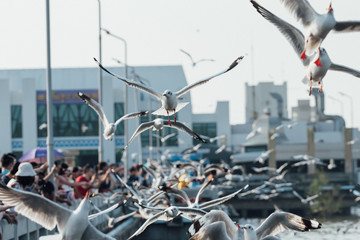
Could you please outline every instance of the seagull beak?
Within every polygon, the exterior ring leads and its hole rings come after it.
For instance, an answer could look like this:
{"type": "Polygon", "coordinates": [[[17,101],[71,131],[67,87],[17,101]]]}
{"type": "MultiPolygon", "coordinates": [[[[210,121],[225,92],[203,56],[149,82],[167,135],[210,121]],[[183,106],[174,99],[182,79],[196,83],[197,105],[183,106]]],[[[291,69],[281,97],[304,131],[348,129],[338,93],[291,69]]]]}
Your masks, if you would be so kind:
{"type": "Polygon", "coordinates": [[[245,226],[241,228],[246,229],[247,229],[245,226]]]}
{"type": "Polygon", "coordinates": [[[86,199],[89,199],[89,191],[88,191],[85,196],[86,199]]]}
{"type": "Polygon", "coordinates": [[[167,96],[165,93],[162,95],[166,97],[167,96]]]}
{"type": "Polygon", "coordinates": [[[330,4],[327,10],[329,11],[333,10],[332,6],[332,2],[330,2],[330,4]]]}

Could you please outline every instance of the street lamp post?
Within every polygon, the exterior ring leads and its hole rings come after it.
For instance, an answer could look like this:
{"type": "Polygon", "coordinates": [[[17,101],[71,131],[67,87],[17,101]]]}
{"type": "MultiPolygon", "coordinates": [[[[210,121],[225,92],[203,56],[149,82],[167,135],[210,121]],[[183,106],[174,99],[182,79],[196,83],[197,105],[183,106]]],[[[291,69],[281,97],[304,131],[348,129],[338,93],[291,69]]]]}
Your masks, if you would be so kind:
{"type": "MultiPolygon", "coordinates": [[[[99,132],[99,136],[98,155],[98,162],[102,162],[103,160],[103,139],[102,135],[103,129],[102,123],[100,118],[99,118],[98,122],[99,128],[98,126],[99,132]]],[[[98,8],[99,14],[98,12],[99,18],[99,34],[98,32],[99,38],[99,63],[102,64],[102,44],[101,25],[101,2],[102,1],[98,0],[98,8]]],[[[99,83],[98,90],[98,101],[101,106],[102,104],[102,71],[99,67],[99,73],[98,71],[99,76],[99,80],[98,85],[99,83]]]]}
{"type": "MultiPolygon", "coordinates": [[[[52,95],[51,72],[51,67],[50,34],[50,11],[49,0],[46,0],[46,31],[47,53],[47,59],[46,82],[46,93],[47,115],[47,161],[49,165],[49,169],[52,169],[54,162],[54,152],[53,131],[53,116],[52,112],[53,108],[52,101],[52,95]]],[[[51,177],[51,181],[53,182],[53,177],[51,177]]]]}
{"type": "Polygon", "coordinates": [[[339,103],[341,108],[341,115],[343,116],[344,115],[343,106],[343,102],[338,99],[331,96],[328,96],[328,98],[339,103]]]}
{"type": "Polygon", "coordinates": [[[342,92],[338,92],[341,96],[346,97],[350,100],[351,116],[351,127],[354,127],[353,116],[353,110],[354,112],[353,105],[353,100],[351,96],[342,92]]]}
{"type": "MultiPolygon", "coordinates": [[[[128,78],[128,73],[127,54],[127,43],[125,39],[112,33],[106,29],[102,28],[100,29],[105,32],[107,34],[123,42],[124,46],[124,72],[125,78],[128,78]]],[[[125,155],[125,160],[124,165],[125,169],[124,174],[125,179],[127,179],[127,175],[129,161],[129,157],[125,148],[122,155],[125,155]]],[[[124,111],[126,115],[128,112],[128,87],[129,86],[125,85],[124,103],[124,111]]],[[[124,142],[126,145],[128,138],[128,126],[127,121],[124,121],[124,142]]]]}

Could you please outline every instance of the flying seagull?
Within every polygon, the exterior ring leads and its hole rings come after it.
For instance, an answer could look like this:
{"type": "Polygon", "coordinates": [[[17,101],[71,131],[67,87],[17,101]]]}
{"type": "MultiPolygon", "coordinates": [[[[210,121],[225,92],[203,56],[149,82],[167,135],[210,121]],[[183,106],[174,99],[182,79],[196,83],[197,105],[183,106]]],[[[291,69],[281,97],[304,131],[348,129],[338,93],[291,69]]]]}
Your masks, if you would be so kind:
{"type": "MultiPolygon", "coordinates": [[[[312,7],[307,0],[281,0],[289,11],[294,14],[296,19],[305,27],[307,34],[304,44],[305,44],[304,48],[300,56],[303,59],[305,59],[307,53],[312,53],[316,48],[320,47],[321,44],[331,30],[338,32],[345,32],[360,31],[360,21],[351,21],[337,22],[334,17],[334,12],[331,1],[326,14],[320,14],[315,11],[312,7]]],[[[317,64],[321,64],[320,60],[317,64]]]]}
{"type": "Polygon", "coordinates": [[[106,140],[112,139],[112,137],[114,134],[116,130],[117,125],[122,121],[124,120],[142,116],[147,115],[148,111],[127,114],[118,119],[115,123],[109,123],[108,119],[107,118],[101,105],[97,102],[91,98],[81,92],[78,92],[78,96],[88,105],[93,109],[94,109],[100,118],[102,122],[104,127],[104,131],[103,135],[106,140]]]}
{"type": "Polygon", "coordinates": [[[167,122],[160,118],[157,118],[152,121],[140,124],[138,128],[137,128],[127,144],[124,148],[125,149],[126,149],[136,136],[148,129],[153,128],[153,130],[160,130],[164,127],[172,127],[182,131],[188,134],[194,138],[204,143],[206,143],[206,141],[204,140],[196,133],[183,124],[179,122],[173,122],[171,125],[169,120],[169,122],[167,122]]]}
{"type": "MultiPolygon", "coordinates": [[[[188,102],[184,103],[179,103],[178,101],[180,97],[195,87],[203,84],[207,82],[213,78],[217,77],[229,71],[235,67],[244,58],[241,56],[236,59],[227,69],[222,71],[203,80],[198,81],[185,87],[174,93],[170,90],[166,90],[161,94],[150,88],[144,86],[144,85],[133,82],[130,80],[123,77],[118,76],[108,70],[104,67],[94,58],[94,59],[98,64],[100,68],[114,77],[117,78],[125,83],[129,86],[139,89],[150,94],[154,96],[162,102],[162,107],[151,114],[158,115],[168,116],[169,125],[171,126],[170,115],[174,114],[188,104],[188,102]]],[[[176,114],[173,121],[176,123],[176,114]]]]}
{"type": "Polygon", "coordinates": [[[185,50],[179,49],[180,51],[189,57],[192,63],[192,67],[195,67],[197,63],[207,61],[212,61],[212,62],[216,60],[212,59],[202,59],[195,61],[194,60],[192,56],[187,52],[185,50]]]}
{"type": "MultiPolygon", "coordinates": [[[[360,71],[352,69],[348,67],[341,65],[336,64],[332,62],[325,49],[319,47],[315,53],[311,57],[304,59],[302,59],[302,63],[307,70],[306,76],[303,79],[304,83],[309,82],[310,86],[309,93],[310,96],[311,94],[312,87],[317,85],[320,87],[318,92],[322,92],[322,80],[325,76],[328,70],[341,71],[352,75],[360,79],[360,71]]],[[[255,1],[251,0],[251,2],[258,12],[266,19],[270,22],[274,24],[278,29],[286,38],[290,43],[298,56],[300,56],[305,46],[305,38],[302,32],[292,25],[278,17],[263,7],[255,1]]],[[[297,0],[292,2],[298,2],[297,0]]]]}

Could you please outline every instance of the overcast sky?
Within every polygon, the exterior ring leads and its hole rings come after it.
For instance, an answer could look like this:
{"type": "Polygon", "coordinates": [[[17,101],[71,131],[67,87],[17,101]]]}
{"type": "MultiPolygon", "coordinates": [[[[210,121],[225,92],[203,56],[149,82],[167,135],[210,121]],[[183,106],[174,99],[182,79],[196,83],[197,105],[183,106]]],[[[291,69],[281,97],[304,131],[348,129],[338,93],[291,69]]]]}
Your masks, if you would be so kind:
{"type": "MultiPolygon", "coordinates": [[[[102,0],[102,26],[127,40],[128,44],[128,65],[182,65],[189,83],[194,82],[224,69],[238,56],[245,55],[243,62],[236,68],[222,77],[211,81],[204,85],[192,90],[193,112],[198,113],[213,112],[217,101],[230,101],[230,119],[232,124],[245,122],[245,81],[251,84],[263,81],[273,81],[277,84],[288,83],[288,106],[290,115],[290,108],[296,105],[299,99],[310,99],[306,91],[307,87],[300,82],[305,73],[302,65],[291,46],[275,27],[260,16],[248,0],[102,0]],[[195,59],[204,58],[212,58],[217,61],[200,63],[197,67],[192,68],[188,58],[178,50],[182,48],[192,54],[195,59]]],[[[51,2],[51,59],[52,67],[96,67],[92,58],[98,56],[98,0],[60,0],[51,2]]],[[[0,0],[1,39],[0,44],[0,69],[35,68],[46,68],[45,0],[0,0]]],[[[360,114],[355,103],[360,102],[360,79],[344,73],[329,72],[324,79],[324,90],[325,94],[341,101],[339,102],[326,98],[326,114],[339,114],[343,111],[347,126],[351,126],[350,115],[350,101],[337,93],[341,91],[351,96],[354,103],[354,125],[360,128],[360,114]]],[[[323,44],[333,62],[360,70],[360,33],[352,33],[342,34],[330,33],[323,44]]],[[[336,20],[360,20],[360,0],[332,0],[336,20]]],[[[117,66],[112,58],[124,59],[122,42],[103,34],[103,63],[107,66],[117,66]]],[[[278,16],[302,29],[291,14],[281,5],[279,0],[258,0],[258,2],[278,16]]],[[[320,14],[329,6],[329,0],[313,0],[309,1],[320,14]]]]}

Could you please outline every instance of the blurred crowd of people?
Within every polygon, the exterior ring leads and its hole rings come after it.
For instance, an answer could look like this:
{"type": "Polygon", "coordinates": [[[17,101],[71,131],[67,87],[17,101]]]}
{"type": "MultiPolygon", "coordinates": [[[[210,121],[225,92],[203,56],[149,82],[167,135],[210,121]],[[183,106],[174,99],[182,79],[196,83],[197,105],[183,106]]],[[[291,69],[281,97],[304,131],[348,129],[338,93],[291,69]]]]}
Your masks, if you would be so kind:
{"type": "MultiPolygon", "coordinates": [[[[65,163],[61,163],[61,161],[56,161],[53,167],[49,170],[48,163],[41,164],[37,164],[33,162],[18,162],[15,155],[11,153],[2,154],[1,162],[0,182],[8,187],[39,194],[53,201],[61,203],[65,203],[70,206],[73,204],[74,199],[80,199],[85,197],[86,193],[93,194],[99,193],[114,192],[117,188],[121,188],[112,172],[112,169],[122,177],[124,174],[124,167],[117,164],[109,164],[102,162],[95,166],[88,164],[84,166],[69,166],[65,163]]],[[[10,224],[18,224],[16,219],[17,213],[10,206],[6,206],[0,205],[0,220],[4,219],[10,224]]]]}

